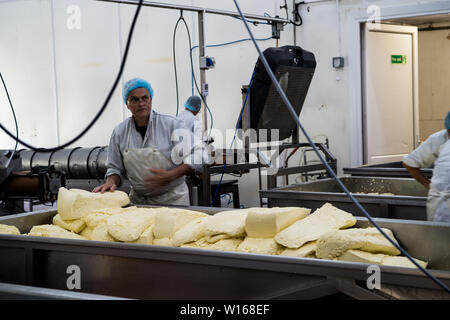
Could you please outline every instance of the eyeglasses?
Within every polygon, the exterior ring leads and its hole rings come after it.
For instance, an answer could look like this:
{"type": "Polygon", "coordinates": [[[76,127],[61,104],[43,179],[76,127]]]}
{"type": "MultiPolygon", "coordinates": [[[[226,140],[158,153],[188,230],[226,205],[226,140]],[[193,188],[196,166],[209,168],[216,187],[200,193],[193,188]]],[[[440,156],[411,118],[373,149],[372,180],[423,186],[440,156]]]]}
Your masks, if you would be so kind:
{"type": "Polygon", "coordinates": [[[150,96],[146,95],[139,98],[140,97],[135,97],[133,96],[129,98],[128,103],[131,105],[138,105],[141,100],[145,103],[149,102],[150,100],[150,96]]]}

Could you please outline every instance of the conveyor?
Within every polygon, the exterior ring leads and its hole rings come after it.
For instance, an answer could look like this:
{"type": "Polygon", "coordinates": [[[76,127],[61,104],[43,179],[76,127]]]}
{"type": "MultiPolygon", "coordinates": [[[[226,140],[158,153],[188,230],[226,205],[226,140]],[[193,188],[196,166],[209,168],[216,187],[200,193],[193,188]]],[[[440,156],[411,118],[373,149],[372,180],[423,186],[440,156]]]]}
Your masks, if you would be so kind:
{"type": "MultiPolygon", "coordinates": [[[[363,206],[371,216],[383,218],[398,219],[427,220],[426,211],[427,189],[415,180],[411,178],[365,177],[340,177],[342,182],[363,206]]],[[[311,182],[307,182],[299,184],[265,190],[260,190],[260,198],[267,198],[268,206],[273,207],[299,206],[314,209],[321,207],[324,203],[328,202],[341,209],[356,215],[363,215],[342,190],[334,179],[321,179],[311,182]]]]}
{"type": "MultiPolygon", "coordinates": [[[[216,251],[201,249],[170,247],[113,242],[33,237],[22,235],[0,235],[0,282],[59,290],[67,290],[68,267],[74,265],[79,266],[81,273],[81,287],[80,292],[117,297],[147,299],[308,299],[333,296],[361,299],[377,299],[399,297],[405,297],[405,293],[416,298],[427,298],[450,299],[449,295],[417,269],[388,266],[380,266],[381,290],[369,290],[366,286],[368,264],[315,259],[299,258],[246,253],[216,251]]],[[[374,219],[383,227],[391,229],[399,242],[413,257],[428,261],[430,272],[450,287],[450,225],[430,222],[382,219],[374,219]]],[[[0,223],[15,225],[24,233],[29,231],[33,225],[50,223],[57,211],[47,210],[0,217],[0,223]]],[[[213,214],[221,209],[196,207],[188,208],[213,214]]],[[[370,223],[366,219],[358,217],[356,227],[368,227],[370,223]]]]}

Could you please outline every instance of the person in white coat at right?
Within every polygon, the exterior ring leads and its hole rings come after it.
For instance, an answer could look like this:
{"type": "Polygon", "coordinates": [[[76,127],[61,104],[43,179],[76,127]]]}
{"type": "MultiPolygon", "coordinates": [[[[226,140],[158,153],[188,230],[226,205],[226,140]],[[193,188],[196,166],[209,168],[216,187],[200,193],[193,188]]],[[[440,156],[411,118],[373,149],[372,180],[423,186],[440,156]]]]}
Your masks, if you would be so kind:
{"type": "Polygon", "coordinates": [[[450,112],[448,112],[445,121],[445,129],[431,135],[428,139],[412,152],[403,158],[403,165],[411,175],[415,179],[429,189],[427,203],[427,219],[431,221],[450,223],[450,131],[450,112]],[[428,168],[432,166],[434,163],[433,175],[430,182],[420,171],[420,168],[428,168]]]}

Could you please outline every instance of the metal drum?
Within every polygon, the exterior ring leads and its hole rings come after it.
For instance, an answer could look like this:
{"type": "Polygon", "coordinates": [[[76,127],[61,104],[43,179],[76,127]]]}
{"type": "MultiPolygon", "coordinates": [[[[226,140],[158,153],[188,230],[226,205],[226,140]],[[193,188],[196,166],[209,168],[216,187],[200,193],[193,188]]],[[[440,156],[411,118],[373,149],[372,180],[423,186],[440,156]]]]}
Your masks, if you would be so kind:
{"type": "Polygon", "coordinates": [[[72,148],[70,149],[63,149],[52,153],[50,159],[50,163],[55,166],[55,170],[64,172],[66,176],[67,177],[71,175],[69,168],[69,163],[70,157],[74,150],[78,149],[80,148],[72,148]]]}
{"type": "Polygon", "coordinates": [[[88,160],[88,171],[91,179],[103,179],[104,175],[106,174],[107,168],[106,164],[107,162],[107,146],[103,146],[105,147],[97,147],[90,152],[88,160]]]}

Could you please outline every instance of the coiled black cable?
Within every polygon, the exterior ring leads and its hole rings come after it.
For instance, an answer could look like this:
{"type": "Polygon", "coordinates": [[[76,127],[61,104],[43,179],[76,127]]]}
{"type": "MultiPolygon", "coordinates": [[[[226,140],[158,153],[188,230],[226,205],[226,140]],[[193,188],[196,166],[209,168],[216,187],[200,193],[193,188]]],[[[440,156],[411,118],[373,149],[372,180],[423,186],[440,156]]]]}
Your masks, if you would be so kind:
{"type": "MultiPolygon", "coordinates": [[[[16,131],[16,137],[18,138],[19,136],[18,124],[14,108],[11,101],[5,82],[1,73],[0,71],[0,77],[2,82],[8,99],[12,112],[14,119],[16,131]]],[[[17,150],[18,143],[18,139],[16,139],[15,140],[15,146],[13,151],[11,155],[6,164],[6,168],[8,167],[14,155],[17,150]]]]}

